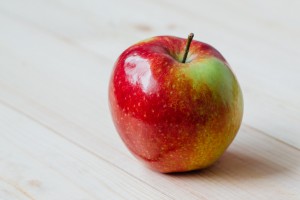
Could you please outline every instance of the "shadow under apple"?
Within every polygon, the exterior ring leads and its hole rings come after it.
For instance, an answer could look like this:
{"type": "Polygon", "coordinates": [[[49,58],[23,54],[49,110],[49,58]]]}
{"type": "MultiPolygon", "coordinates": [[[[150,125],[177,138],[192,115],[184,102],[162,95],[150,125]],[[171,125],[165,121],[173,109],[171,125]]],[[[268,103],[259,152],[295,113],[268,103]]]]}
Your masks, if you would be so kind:
{"type": "Polygon", "coordinates": [[[252,155],[250,152],[244,153],[228,149],[224,154],[216,163],[209,167],[205,169],[188,172],[178,173],[172,173],[168,175],[175,177],[188,177],[189,179],[198,178],[200,176],[204,178],[210,178],[214,177],[223,178],[230,177],[230,179],[239,180],[244,180],[265,178],[266,176],[270,176],[289,171],[286,167],[277,164],[271,160],[256,155],[252,155]]]}

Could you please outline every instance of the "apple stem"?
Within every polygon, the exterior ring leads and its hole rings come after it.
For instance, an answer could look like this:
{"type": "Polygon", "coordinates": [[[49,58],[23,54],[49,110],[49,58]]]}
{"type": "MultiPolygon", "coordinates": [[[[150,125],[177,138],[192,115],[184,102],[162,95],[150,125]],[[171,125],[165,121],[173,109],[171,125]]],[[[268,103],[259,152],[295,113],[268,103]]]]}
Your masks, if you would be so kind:
{"type": "Polygon", "coordinates": [[[187,62],[186,61],[190,46],[191,43],[194,36],[193,32],[192,34],[191,32],[188,36],[187,43],[186,44],[185,51],[182,62],[183,63],[187,62]]]}

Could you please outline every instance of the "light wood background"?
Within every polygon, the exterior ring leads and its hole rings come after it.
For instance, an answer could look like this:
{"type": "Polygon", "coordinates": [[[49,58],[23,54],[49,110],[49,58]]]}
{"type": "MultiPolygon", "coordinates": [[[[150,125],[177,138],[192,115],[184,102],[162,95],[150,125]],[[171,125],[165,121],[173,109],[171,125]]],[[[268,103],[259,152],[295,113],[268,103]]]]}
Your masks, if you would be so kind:
{"type": "Polygon", "coordinates": [[[0,0],[0,200],[77,200],[100,199],[260,199],[300,199],[300,93],[300,0],[247,0],[243,1],[231,0],[218,1],[140,0],[92,0],[88,1],[60,0],[0,0]],[[140,40],[157,35],[174,35],[185,38],[189,32],[194,32],[196,40],[205,41],[219,49],[231,65],[239,80],[244,94],[245,108],[243,124],[235,140],[223,157],[211,168],[197,172],[169,175],[159,174],[144,167],[126,149],[113,126],[109,113],[107,95],[108,82],[114,61],[123,50],[140,40]]]}

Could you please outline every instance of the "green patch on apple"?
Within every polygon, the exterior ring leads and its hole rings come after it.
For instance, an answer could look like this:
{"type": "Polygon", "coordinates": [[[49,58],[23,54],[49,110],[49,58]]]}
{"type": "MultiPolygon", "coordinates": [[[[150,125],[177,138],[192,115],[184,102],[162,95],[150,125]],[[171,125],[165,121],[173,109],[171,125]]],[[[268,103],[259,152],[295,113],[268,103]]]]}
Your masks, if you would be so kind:
{"type": "Polygon", "coordinates": [[[214,57],[209,58],[204,58],[201,62],[197,61],[188,63],[186,66],[181,68],[181,72],[187,75],[192,81],[194,89],[201,88],[200,85],[202,84],[206,84],[216,97],[214,98],[221,98],[225,104],[232,102],[233,96],[233,91],[234,83],[237,84],[234,76],[229,68],[225,63],[214,57]]]}

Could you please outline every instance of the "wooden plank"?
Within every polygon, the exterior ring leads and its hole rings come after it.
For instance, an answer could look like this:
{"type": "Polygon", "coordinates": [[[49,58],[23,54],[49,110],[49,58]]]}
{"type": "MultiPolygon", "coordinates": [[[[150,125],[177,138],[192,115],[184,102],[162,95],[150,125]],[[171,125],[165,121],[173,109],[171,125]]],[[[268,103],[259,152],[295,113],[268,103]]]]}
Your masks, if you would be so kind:
{"type": "Polygon", "coordinates": [[[111,199],[115,198],[120,199],[154,199],[169,199],[171,198],[139,180],[134,178],[127,173],[102,160],[100,157],[89,153],[56,134],[50,129],[44,126],[6,106],[0,105],[0,123],[1,137],[0,149],[1,156],[0,173],[1,175],[0,182],[12,185],[24,194],[30,199],[111,199]]]}

